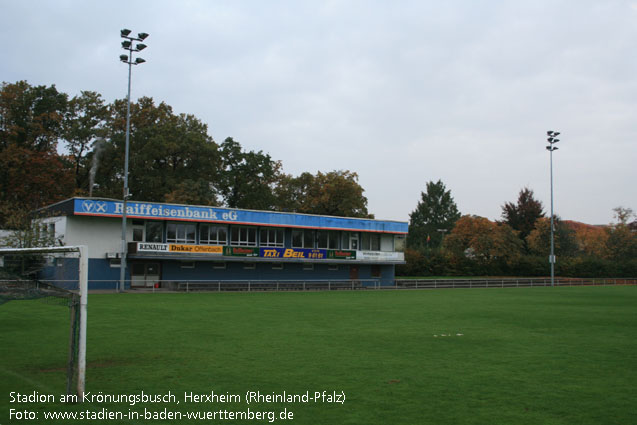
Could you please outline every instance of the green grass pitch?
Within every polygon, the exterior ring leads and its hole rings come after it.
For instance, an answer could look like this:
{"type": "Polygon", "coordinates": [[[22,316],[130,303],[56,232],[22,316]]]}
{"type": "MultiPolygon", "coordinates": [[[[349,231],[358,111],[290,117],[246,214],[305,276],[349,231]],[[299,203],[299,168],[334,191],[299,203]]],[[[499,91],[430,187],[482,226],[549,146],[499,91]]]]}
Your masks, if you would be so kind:
{"type": "MultiPolygon", "coordinates": [[[[637,409],[637,286],[620,287],[524,288],[456,290],[354,291],[289,293],[98,294],[89,296],[87,392],[108,394],[175,394],[181,404],[163,403],[146,406],[152,411],[271,411],[289,410],[294,418],[276,423],[305,424],[635,424],[637,409]],[[248,390],[272,393],[302,394],[326,391],[345,392],[345,403],[184,403],[183,392],[245,395],[248,390]]],[[[32,301],[12,301],[0,307],[0,424],[30,422],[9,420],[9,409],[35,411],[39,419],[29,423],[45,423],[44,411],[129,411],[144,407],[112,402],[81,404],[11,402],[10,393],[63,394],[68,337],[68,309],[32,301]]],[[[208,421],[194,420],[135,420],[60,421],[51,423],[157,424],[164,423],[268,423],[269,419],[208,421]]]]}

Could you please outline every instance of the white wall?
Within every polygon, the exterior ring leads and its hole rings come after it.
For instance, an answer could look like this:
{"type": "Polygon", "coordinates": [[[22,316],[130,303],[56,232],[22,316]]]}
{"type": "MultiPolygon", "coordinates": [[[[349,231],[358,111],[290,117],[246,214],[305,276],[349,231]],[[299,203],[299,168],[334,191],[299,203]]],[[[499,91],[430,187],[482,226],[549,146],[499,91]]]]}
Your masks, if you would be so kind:
{"type": "Polygon", "coordinates": [[[380,246],[380,250],[386,252],[392,252],[394,249],[394,235],[384,234],[381,235],[380,246]]]}
{"type": "Polygon", "coordinates": [[[65,245],[71,245],[65,242],[66,227],[67,217],[65,216],[58,216],[56,217],[50,217],[39,219],[38,218],[38,222],[44,224],[49,224],[53,223],[55,227],[55,240],[57,245],[58,239],[62,241],[65,245]]]}
{"type": "MultiPolygon", "coordinates": [[[[64,240],[65,245],[88,245],[89,258],[105,258],[106,253],[117,253],[121,251],[121,232],[122,222],[121,218],[68,216],[66,222],[66,234],[64,240]]],[[[130,219],[127,222],[127,240],[132,240],[132,225],[130,219]]]]}

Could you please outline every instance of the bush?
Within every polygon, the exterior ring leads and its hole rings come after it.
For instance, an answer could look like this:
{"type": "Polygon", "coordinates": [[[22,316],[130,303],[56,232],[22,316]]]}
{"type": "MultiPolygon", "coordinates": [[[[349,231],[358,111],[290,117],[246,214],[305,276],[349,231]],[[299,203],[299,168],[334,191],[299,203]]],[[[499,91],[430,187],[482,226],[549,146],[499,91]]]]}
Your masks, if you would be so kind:
{"type": "MultiPolygon", "coordinates": [[[[520,257],[514,261],[507,262],[501,259],[486,260],[471,259],[464,256],[447,254],[440,250],[432,251],[425,253],[415,250],[406,250],[405,257],[407,264],[398,266],[395,273],[399,276],[512,276],[537,277],[550,275],[550,265],[547,258],[543,256],[529,255],[520,257]]],[[[588,256],[586,257],[562,257],[557,259],[555,270],[556,275],[562,277],[581,277],[602,278],[617,277],[632,278],[637,277],[637,259],[617,261],[588,256]]]]}

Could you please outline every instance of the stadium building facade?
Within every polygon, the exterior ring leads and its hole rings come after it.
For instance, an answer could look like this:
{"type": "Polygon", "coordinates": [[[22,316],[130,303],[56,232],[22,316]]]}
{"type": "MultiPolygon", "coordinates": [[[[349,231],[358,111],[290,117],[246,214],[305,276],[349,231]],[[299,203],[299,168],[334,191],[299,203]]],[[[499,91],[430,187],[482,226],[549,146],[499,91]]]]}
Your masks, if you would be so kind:
{"type": "MultiPolygon", "coordinates": [[[[242,281],[276,282],[295,281],[341,281],[354,282],[358,285],[392,285],[395,277],[395,265],[404,263],[404,247],[408,226],[407,222],[353,218],[162,203],[128,201],[127,206],[127,249],[126,288],[175,287],[183,282],[242,281]]],[[[59,242],[65,245],[87,245],[89,254],[89,289],[115,289],[119,280],[123,202],[117,200],[100,198],[72,198],[42,209],[44,217],[40,219],[59,242]]],[[[45,270],[46,278],[60,282],[73,281],[71,263],[75,259],[59,258],[54,265],[45,270]]]]}

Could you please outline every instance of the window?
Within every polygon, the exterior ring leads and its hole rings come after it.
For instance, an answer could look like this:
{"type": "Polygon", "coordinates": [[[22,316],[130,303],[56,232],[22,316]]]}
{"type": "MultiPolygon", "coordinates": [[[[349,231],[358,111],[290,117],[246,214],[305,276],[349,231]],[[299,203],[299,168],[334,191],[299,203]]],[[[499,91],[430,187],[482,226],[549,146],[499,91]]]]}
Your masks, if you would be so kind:
{"type": "Polygon", "coordinates": [[[380,251],[380,235],[371,233],[362,233],[361,249],[363,250],[380,251]]]}
{"type": "Polygon", "coordinates": [[[371,268],[371,277],[374,278],[381,278],[382,273],[381,272],[381,266],[379,265],[372,265],[371,268]]]}
{"type": "Polygon", "coordinates": [[[256,227],[246,227],[236,226],[231,228],[231,245],[238,246],[256,246],[256,227]]]}
{"type": "Polygon", "coordinates": [[[226,268],[226,262],[216,262],[214,263],[213,264],[213,269],[218,270],[225,270],[226,268]]]}
{"type": "Polygon", "coordinates": [[[294,230],[292,233],[292,248],[314,248],[314,231],[305,229],[306,230],[294,230]]]}
{"type": "Polygon", "coordinates": [[[167,223],[167,243],[195,243],[196,241],[195,234],[196,236],[196,225],[189,223],[167,223]]]}
{"type": "Polygon", "coordinates": [[[357,250],[359,249],[359,237],[358,233],[354,232],[343,232],[342,245],[342,249],[346,249],[357,250]]]}
{"type": "Polygon", "coordinates": [[[194,269],[195,267],[195,262],[193,261],[189,261],[187,262],[181,262],[180,267],[180,268],[184,269],[188,268],[189,269],[194,269]]]}
{"type": "Polygon", "coordinates": [[[328,266],[328,270],[331,271],[337,271],[339,270],[339,266],[336,264],[329,264],[328,266]]]}
{"type": "Polygon", "coordinates": [[[138,242],[142,242],[144,239],[143,235],[144,231],[144,227],[134,225],[133,228],[133,241],[138,242]]]}
{"type": "Polygon", "coordinates": [[[246,270],[252,270],[256,269],[256,263],[244,263],[243,269],[244,268],[246,270]]]}
{"type": "Polygon", "coordinates": [[[284,263],[272,263],[272,270],[283,270],[284,265],[282,264],[284,263]]]}
{"type": "Polygon", "coordinates": [[[145,239],[146,242],[150,242],[163,243],[163,223],[154,221],[147,221],[145,224],[145,228],[146,232],[145,239]]]}
{"type": "Polygon", "coordinates": [[[314,264],[312,263],[304,263],[301,270],[310,271],[314,270],[314,264]]]}
{"type": "Polygon", "coordinates": [[[317,231],[317,240],[318,248],[325,249],[338,249],[338,232],[334,231],[317,231]]]}
{"type": "Polygon", "coordinates": [[[119,259],[110,259],[109,264],[110,267],[113,268],[120,268],[121,266],[121,259],[117,258],[119,259]]]}
{"type": "Polygon", "coordinates": [[[405,236],[403,235],[396,235],[394,238],[394,251],[399,252],[404,252],[405,248],[405,236]]]}
{"type": "Polygon", "coordinates": [[[221,226],[202,224],[200,227],[200,244],[210,244],[227,245],[227,230],[225,226],[221,226]]]}
{"type": "Polygon", "coordinates": [[[260,238],[259,242],[260,246],[277,247],[284,247],[284,230],[281,228],[260,228],[260,238]]]}

